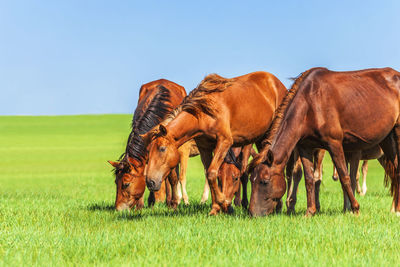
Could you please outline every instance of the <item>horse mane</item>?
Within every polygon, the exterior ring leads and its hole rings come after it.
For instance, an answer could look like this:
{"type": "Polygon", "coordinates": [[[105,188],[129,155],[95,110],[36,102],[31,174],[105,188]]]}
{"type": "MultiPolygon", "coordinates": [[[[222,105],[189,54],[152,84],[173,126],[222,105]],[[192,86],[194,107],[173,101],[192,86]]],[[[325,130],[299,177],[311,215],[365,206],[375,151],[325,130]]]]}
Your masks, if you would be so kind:
{"type": "Polygon", "coordinates": [[[168,89],[159,84],[157,93],[151,101],[146,109],[141,108],[138,106],[134,114],[131,127],[133,127],[128,139],[125,153],[121,155],[120,159],[127,161],[127,156],[135,159],[140,162],[145,158],[146,147],[145,146],[144,141],[141,135],[146,133],[161,122],[167,114],[171,111],[172,107],[170,100],[170,93],[168,89]]]}
{"type": "Polygon", "coordinates": [[[217,93],[223,91],[232,84],[233,79],[224,78],[216,74],[209,74],[203,79],[197,87],[190,92],[188,96],[185,97],[180,107],[181,111],[185,111],[194,115],[195,117],[201,113],[205,113],[214,118],[217,112],[217,107],[214,102],[211,98],[207,96],[213,93],[217,93]]]}
{"type": "Polygon", "coordinates": [[[262,148],[260,152],[256,155],[250,163],[248,167],[248,172],[251,172],[256,166],[265,161],[268,150],[274,139],[279,129],[286,114],[287,109],[291,104],[299,89],[301,84],[308,74],[317,68],[313,68],[301,73],[296,78],[291,78],[294,82],[291,87],[279,106],[276,110],[274,115],[274,119],[272,120],[271,125],[267,131],[265,135],[266,136],[262,143],[262,148]]]}

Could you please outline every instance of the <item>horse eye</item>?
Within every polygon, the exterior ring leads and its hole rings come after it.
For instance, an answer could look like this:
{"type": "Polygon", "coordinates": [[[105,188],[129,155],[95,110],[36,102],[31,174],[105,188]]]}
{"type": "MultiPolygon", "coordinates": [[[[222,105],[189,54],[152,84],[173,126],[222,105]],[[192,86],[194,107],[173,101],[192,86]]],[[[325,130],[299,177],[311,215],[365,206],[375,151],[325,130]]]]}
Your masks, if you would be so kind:
{"type": "Polygon", "coordinates": [[[122,185],[122,189],[125,189],[129,187],[130,185],[130,183],[123,183],[122,185]]]}
{"type": "Polygon", "coordinates": [[[164,146],[163,146],[159,148],[160,152],[165,152],[166,151],[166,147],[164,146]]]}

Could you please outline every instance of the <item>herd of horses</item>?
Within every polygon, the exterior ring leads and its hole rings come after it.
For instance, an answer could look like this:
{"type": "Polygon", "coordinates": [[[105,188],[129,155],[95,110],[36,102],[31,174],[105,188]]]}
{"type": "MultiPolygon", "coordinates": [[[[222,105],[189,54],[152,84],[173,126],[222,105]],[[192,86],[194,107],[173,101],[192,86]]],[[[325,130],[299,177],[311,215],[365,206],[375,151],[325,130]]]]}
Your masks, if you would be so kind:
{"type": "MultiPolygon", "coordinates": [[[[400,73],[390,68],[340,72],[331,71],[325,68],[312,68],[299,75],[289,90],[272,74],[260,71],[233,78],[224,78],[216,74],[207,75],[188,96],[183,87],[173,82],[163,79],[142,85],[125,151],[118,161],[109,161],[114,168],[117,191],[115,205],[116,210],[141,209],[144,205],[143,197],[146,186],[150,191],[148,201],[149,207],[156,201],[166,200],[167,205],[175,209],[183,198],[185,205],[189,203],[186,188],[186,174],[188,157],[199,155],[204,166],[206,180],[201,203],[206,201],[210,191],[212,200],[210,215],[215,215],[221,212],[232,213],[232,201],[248,209],[251,216],[261,216],[281,211],[282,197],[287,192],[286,206],[289,214],[295,211],[297,187],[304,172],[307,200],[306,216],[312,216],[320,209],[319,190],[322,177],[322,159],[328,150],[335,167],[334,178],[340,180],[344,197],[344,209],[358,214],[359,204],[354,195],[355,190],[366,192],[365,177],[362,190],[358,184],[358,170],[360,160],[378,159],[385,171],[385,182],[390,185],[393,197],[392,211],[400,215],[400,164],[400,73]],[[251,184],[250,204],[247,195],[247,186],[249,175],[251,184]],[[257,147],[258,153],[254,152],[253,145],[257,147]],[[254,157],[249,164],[250,156],[254,157]]],[[[363,165],[363,178],[366,174],[366,160],[363,165]]]]}

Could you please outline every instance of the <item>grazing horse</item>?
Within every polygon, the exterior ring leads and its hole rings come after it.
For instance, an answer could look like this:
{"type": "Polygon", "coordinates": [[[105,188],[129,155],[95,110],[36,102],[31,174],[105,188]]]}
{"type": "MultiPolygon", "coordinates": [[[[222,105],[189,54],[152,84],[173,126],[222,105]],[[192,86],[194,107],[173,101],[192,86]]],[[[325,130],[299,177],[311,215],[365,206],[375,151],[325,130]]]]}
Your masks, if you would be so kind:
{"type": "Polygon", "coordinates": [[[249,164],[249,171],[253,170],[251,179],[252,189],[249,211],[253,216],[264,215],[271,213],[284,193],[286,184],[283,173],[284,168],[294,148],[298,147],[306,179],[307,203],[307,215],[315,215],[316,209],[312,164],[313,150],[319,148],[326,149],[330,154],[339,174],[341,184],[349,198],[353,212],[358,214],[359,204],[353,194],[349,175],[346,167],[345,152],[349,152],[368,149],[377,145],[381,147],[393,168],[385,168],[386,172],[392,172],[392,190],[394,194],[395,210],[400,213],[399,188],[398,184],[399,174],[398,161],[400,146],[400,73],[390,68],[365,70],[346,72],[336,72],[323,68],[313,68],[303,73],[297,78],[282,104],[279,108],[265,141],[266,145],[254,160],[249,164]]]}
{"type": "Polygon", "coordinates": [[[222,209],[226,213],[230,206],[218,186],[217,177],[219,169],[230,147],[242,146],[253,143],[259,146],[262,139],[272,120],[274,113],[287,91],[283,84],[272,74],[265,72],[256,72],[228,79],[215,74],[208,75],[188,96],[178,108],[176,117],[166,126],[162,125],[143,136],[148,145],[149,159],[146,169],[146,182],[149,189],[155,191],[159,189],[169,170],[178,164],[176,153],[177,149],[187,141],[194,138],[198,147],[205,170],[212,197],[212,208],[209,215],[215,215],[222,209]]]}
{"type": "Polygon", "coordinates": [[[218,180],[220,189],[225,196],[227,202],[231,202],[235,196],[235,200],[234,202],[236,206],[242,206],[246,209],[248,204],[247,191],[247,175],[244,173],[247,168],[249,158],[251,153],[252,148],[252,144],[248,145],[243,147],[244,148],[239,147],[231,148],[227,154],[222,165],[221,166],[218,173],[218,180]],[[240,197],[240,184],[243,188],[243,198],[240,197]]]}
{"type": "MultiPolygon", "coordinates": [[[[146,148],[141,135],[147,132],[161,122],[166,116],[170,112],[181,103],[186,95],[185,89],[181,86],[173,82],[163,79],[161,79],[142,85],[140,89],[138,104],[133,117],[132,125],[132,129],[127,142],[125,153],[121,155],[119,162],[108,161],[114,168],[116,178],[115,181],[117,188],[115,206],[116,210],[131,209],[135,204],[137,209],[143,208],[143,197],[145,189],[145,181],[144,170],[147,158],[146,148]]],[[[166,193],[161,192],[159,193],[151,193],[149,197],[149,205],[153,204],[155,200],[161,200],[166,193]]],[[[170,176],[176,176],[175,170],[172,170],[170,176]]]]}

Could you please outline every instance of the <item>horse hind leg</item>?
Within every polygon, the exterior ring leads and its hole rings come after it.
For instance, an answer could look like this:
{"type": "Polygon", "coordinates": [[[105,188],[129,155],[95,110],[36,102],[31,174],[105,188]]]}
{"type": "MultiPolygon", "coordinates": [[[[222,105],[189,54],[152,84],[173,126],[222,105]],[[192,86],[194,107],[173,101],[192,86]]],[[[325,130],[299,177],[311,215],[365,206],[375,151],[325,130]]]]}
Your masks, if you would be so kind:
{"type": "Polygon", "coordinates": [[[351,185],[351,180],[347,170],[346,161],[343,149],[342,142],[338,140],[332,140],[328,143],[329,151],[333,161],[338,172],[340,181],[343,189],[349,198],[350,202],[351,202],[351,206],[353,213],[358,214],[359,210],[359,204],[355,198],[351,185]]]}
{"type": "Polygon", "coordinates": [[[315,191],[315,199],[317,212],[321,211],[320,210],[320,201],[319,197],[320,193],[320,186],[322,181],[323,169],[323,159],[325,154],[325,150],[319,149],[317,149],[314,153],[314,171],[315,191]]]}
{"type": "Polygon", "coordinates": [[[201,201],[201,202],[199,203],[204,204],[207,202],[209,195],[210,190],[207,178],[205,178],[205,182],[202,196],[201,201]]]}
{"type": "Polygon", "coordinates": [[[384,155],[378,159],[378,160],[385,170],[385,183],[390,177],[391,183],[391,192],[393,196],[393,199],[391,208],[391,212],[396,212],[396,205],[398,202],[398,188],[398,167],[397,169],[398,163],[397,148],[394,132],[392,132],[379,144],[384,153],[384,155]]]}
{"type": "MultiPolygon", "coordinates": [[[[362,178],[363,178],[361,191],[360,194],[362,196],[364,196],[366,194],[367,190],[367,186],[366,181],[368,169],[368,161],[366,160],[363,161],[362,170],[362,178]]],[[[359,187],[359,182],[358,185],[359,187]]]]}

